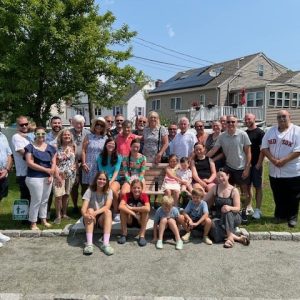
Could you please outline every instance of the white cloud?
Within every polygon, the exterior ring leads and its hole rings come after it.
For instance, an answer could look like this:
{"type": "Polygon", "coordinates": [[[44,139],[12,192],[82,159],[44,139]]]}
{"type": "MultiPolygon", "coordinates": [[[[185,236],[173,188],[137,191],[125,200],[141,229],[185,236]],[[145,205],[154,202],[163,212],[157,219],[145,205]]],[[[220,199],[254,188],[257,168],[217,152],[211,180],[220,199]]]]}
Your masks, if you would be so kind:
{"type": "Polygon", "coordinates": [[[170,38],[174,37],[175,36],[175,32],[170,24],[168,24],[166,25],[167,31],[167,32],[170,38]]]}

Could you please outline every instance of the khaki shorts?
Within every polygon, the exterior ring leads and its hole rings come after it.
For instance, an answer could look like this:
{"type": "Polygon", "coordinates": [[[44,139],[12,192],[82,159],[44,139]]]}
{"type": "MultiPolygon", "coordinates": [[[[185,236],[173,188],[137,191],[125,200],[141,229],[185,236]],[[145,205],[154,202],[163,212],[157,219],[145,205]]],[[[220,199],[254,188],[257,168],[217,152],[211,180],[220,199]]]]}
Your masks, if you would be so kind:
{"type": "Polygon", "coordinates": [[[62,181],[62,185],[61,187],[57,187],[54,183],[53,185],[53,189],[54,195],[56,197],[60,197],[64,195],[69,195],[70,193],[75,180],[74,178],[68,178],[62,181]]]}

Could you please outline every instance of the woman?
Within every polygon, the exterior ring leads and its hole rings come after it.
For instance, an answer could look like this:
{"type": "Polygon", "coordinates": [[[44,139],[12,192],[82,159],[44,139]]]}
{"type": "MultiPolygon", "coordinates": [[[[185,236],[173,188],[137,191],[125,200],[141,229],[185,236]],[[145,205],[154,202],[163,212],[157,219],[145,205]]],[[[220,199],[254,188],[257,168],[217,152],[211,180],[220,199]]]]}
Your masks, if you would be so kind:
{"type": "Polygon", "coordinates": [[[38,216],[40,218],[43,225],[48,228],[52,226],[46,221],[47,213],[47,207],[49,195],[50,195],[53,181],[53,176],[56,169],[56,151],[55,147],[48,145],[45,141],[46,132],[44,127],[37,127],[35,131],[35,141],[24,148],[25,152],[25,157],[28,168],[27,175],[25,182],[30,192],[31,200],[29,210],[29,220],[31,223],[31,230],[39,230],[36,224],[38,216]]]}
{"type": "Polygon", "coordinates": [[[123,183],[119,174],[122,161],[122,157],[117,154],[116,144],[115,140],[111,137],[109,137],[104,144],[104,148],[102,152],[97,159],[98,171],[102,171],[106,173],[109,179],[109,186],[113,193],[113,208],[116,219],[115,221],[119,221],[118,210],[119,203],[118,201],[120,188],[120,184],[123,183]]]}
{"type": "Polygon", "coordinates": [[[93,119],[91,129],[90,128],[91,133],[84,138],[82,149],[82,166],[83,170],[82,175],[82,189],[85,191],[90,183],[91,184],[97,172],[97,158],[102,151],[107,138],[106,131],[106,123],[104,118],[93,119]]]}
{"type": "Polygon", "coordinates": [[[84,221],[86,232],[86,237],[87,241],[84,248],[83,253],[86,255],[91,255],[93,252],[93,232],[95,226],[100,225],[103,229],[103,242],[100,248],[106,255],[110,255],[114,254],[114,250],[109,243],[111,231],[112,223],[112,214],[110,209],[112,202],[112,192],[109,186],[109,181],[107,176],[105,172],[98,172],[95,176],[93,182],[90,186],[86,191],[83,197],[83,202],[82,206],[81,211],[84,221]]]}
{"type": "Polygon", "coordinates": [[[153,163],[160,163],[163,156],[168,146],[168,132],[165,127],[160,125],[160,121],[159,116],[156,112],[153,111],[148,114],[148,126],[144,128],[143,135],[144,146],[143,147],[143,154],[147,157],[147,161],[153,163]]]}
{"type": "Polygon", "coordinates": [[[68,199],[75,181],[76,175],[76,164],[75,157],[76,149],[73,136],[69,129],[64,129],[60,131],[57,137],[57,143],[56,174],[53,188],[54,192],[55,200],[56,218],[54,221],[55,224],[61,224],[61,218],[70,219],[67,215],[68,199]]]}
{"type": "Polygon", "coordinates": [[[122,187],[121,192],[122,196],[123,195],[130,192],[130,186],[131,182],[135,179],[139,179],[143,184],[144,188],[145,186],[145,181],[144,177],[146,169],[146,157],[140,153],[139,154],[140,146],[140,141],[139,139],[135,139],[131,142],[130,151],[130,152],[128,156],[123,158],[122,165],[125,175],[125,182],[122,187]]]}
{"type": "Polygon", "coordinates": [[[204,145],[200,143],[197,142],[194,146],[194,154],[191,160],[191,168],[194,185],[193,186],[194,188],[198,188],[203,189],[206,191],[210,190],[215,184],[214,182],[216,177],[216,171],[214,162],[209,158],[204,154],[206,154],[206,150],[204,145]]]}
{"type": "Polygon", "coordinates": [[[147,242],[145,238],[146,228],[149,216],[150,208],[150,204],[148,195],[142,192],[143,188],[142,182],[138,179],[134,179],[131,183],[130,188],[130,193],[123,195],[119,208],[121,213],[121,222],[122,234],[118,241],[119,244],[123,244],[126,243],[127,235],[127,227],[136,227],[140,228],[139,234],[138,243],[140,247],[146,246],[147,242]]]}
{"type": "MultiPolygon", "coordinates": [[[[212,133],[208,135],[205,145],[206,150],[207,152],[211,150],[214,146],[216,142],[216,141],[221,133],[222,127],[220,122],[218,121],[214,121],[212,124],[212,128],[213,132],[212,133]]],[[[224,155],[222,149],[223,148],[220,148],[213,157],[211,157],[215,164],[217,172],[221,167],[225,166],[224,165],[224,155]]]]}
{"type": "Polygon", "coordinates": [[[215,205],[216,211],[216,217],[217,218],[213,219],[212,236],[214,237],[215,242],[220,242],[225,239],[224,248],[233,248],[235,241],[242,243],[244,245],[249,245],[250,241],[247,237],[243,235],[239,236],[235,234],[235,228],[241,224],[240,207],[240,195],[238,189],[233,186],[229,184],[229,175],[226,170],[220,169],[217,174],[218,184],[216,185],[204,196],[204,200],[208,202],[208,206],[215,205]]]}

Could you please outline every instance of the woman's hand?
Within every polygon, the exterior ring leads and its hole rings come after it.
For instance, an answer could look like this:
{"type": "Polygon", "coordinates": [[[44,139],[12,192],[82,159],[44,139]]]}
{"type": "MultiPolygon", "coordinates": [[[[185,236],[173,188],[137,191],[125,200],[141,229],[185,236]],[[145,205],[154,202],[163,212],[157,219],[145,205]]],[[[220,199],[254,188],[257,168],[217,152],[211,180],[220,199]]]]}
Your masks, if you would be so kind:
{"type": "Polygon", "coordinates": [[[226,213],[231,211],[231,207],[228,205],[223,205],[221,209],[222,214],[223,213],[226,213]]]}
{"type": "Polygon", "coordinates": [[[48,179],[47,183],[50,185],[53,181],[53,177],[51,176],[49,176],[48,179]]]}
{"type": "Polygon", "coordinates": [[[157,153],[155,157],[155,163],[157,164],[161,162],[162,155],[159,153],[157,153]]]}
{"type": "Polygon", "coordinates": [[[89,166],[85,163],[81,165],[83,166],[82,167],[85,172],[88,173],[90,170],[89,166]]]}
{"type": "Polygon", "coordinates": [[[55,178],[55,186],[60,188],[61,186],[62,188],[62,184],[63,180],[59,174],[58,177],[55,178]]]}

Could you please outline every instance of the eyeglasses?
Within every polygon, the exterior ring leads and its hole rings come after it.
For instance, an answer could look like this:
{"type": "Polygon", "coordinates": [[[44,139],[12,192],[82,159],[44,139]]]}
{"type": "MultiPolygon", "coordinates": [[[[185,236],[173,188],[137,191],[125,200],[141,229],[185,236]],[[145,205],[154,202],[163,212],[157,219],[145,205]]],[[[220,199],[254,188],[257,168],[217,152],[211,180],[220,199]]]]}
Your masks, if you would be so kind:
{"type": "Polygon", "coordinates": [[[124,122],[124,120],[117,120],[114,122],[124,122]]]}
{"type": "Polygon", "coordinates": [[[203,128],[203,125],[197,125],[199,126],[195,126],[195,128],[203,128]]]}
{"type": "Polygon", "coordinates": [[[98,123],[94,125],[97,126],[104,128],[106,126],[103,124],[98,123]]]}
{"type": "Polygon", "coordinates": [[[20,127],[25,127],[26,125],[26,127],[30,124],[28,123],[22,123],[24,124],[19,124],[20,127]]]}
{"type": "Polygon", "coordinates": [[[40,133],[38,132],[34,134],[36,135],[34,136],[41,137],[42,137],[46,135],[46,133],[44,132],[40,133]]]}
{"type": "Polygon", "coordinates": [[[230,124],[235,124],[237,122],[235,121],[228,121],[225,123],[230,124]]]}
{"type": "Polygon", "coordinates": [[[277,118],[278,120],[282,119],[286,119],[287,117],[287,115],[278,115],[277,118]]]}
{"type": "Polygon", "coordinates": [[[107,120],[106,122],[109,123],[114,123],[114,121],[107,120]]]}
{"type": "Polygon", "coordinates": [[[146,124],[146,121],[139,121],[139,123],[146,124]]]}

